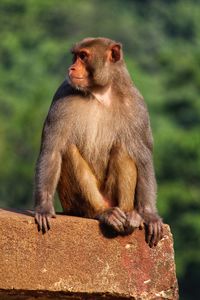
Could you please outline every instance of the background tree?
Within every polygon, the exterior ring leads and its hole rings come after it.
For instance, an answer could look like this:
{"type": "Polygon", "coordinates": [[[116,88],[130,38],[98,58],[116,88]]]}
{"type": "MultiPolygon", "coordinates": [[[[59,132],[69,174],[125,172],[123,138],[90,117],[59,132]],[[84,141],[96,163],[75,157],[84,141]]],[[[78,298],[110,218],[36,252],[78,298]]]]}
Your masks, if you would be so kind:
{"type": "Polygon", "coordinates": [[[42,125],[54,92],[65,76],[67,67],[71,59],[68,50],[74,42],[88,36],[106,36],[120,41],[124,44],[125,58],[134,81],[144,96],[149,107],[154,134],[155,146],[154,156],[159,187],[158,192],[159,210],[165,221],[170,224],[174,235],[177,271],[182,299],[198,299],[200,293],[198,280],[200,276],[200,154],[200,103],[199,99],[200,87],[200,1],[175,0],[171,1],[149,0],[101,0],[76,1],[70,0],[0,0],[0,117],[0,156],[1,160],[0,179],[0,206],[5,207],[16,207],[29,208],[33,206],[32,197],[32,187],[35,161],[39,150],[40,137],[42,125]]]}

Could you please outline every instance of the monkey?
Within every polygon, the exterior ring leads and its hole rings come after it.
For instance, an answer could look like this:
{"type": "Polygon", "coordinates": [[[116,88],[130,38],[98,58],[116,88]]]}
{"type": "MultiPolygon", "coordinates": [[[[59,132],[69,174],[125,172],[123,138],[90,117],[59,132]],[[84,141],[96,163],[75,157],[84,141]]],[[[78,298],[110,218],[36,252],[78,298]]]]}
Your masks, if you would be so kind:
{"type": "Polygon", "coordinates": [[[67,77],[55,93],[43,127],[40,151],[36,164],[34,197],[35,201],[35,219],[39,231],[46,232],[50,229],[50,217],[56,217],[53,200],[56,189],[64,212],[69,215],[98,219],[100,223],[105,224],[119,234],[129,234],[136,228],[146,227],[146,240],[150,247],[156,246],[163,235],[163,224],[156,207],[156,182],[153,161],[153,140],[148,110],[143,98],[133,82],[127,69],[123,56],[122,44],[113,40],[99,37],[101,38],[86,38],[74,45],[72,49],[73,61],[67,72],[67,77]]]}

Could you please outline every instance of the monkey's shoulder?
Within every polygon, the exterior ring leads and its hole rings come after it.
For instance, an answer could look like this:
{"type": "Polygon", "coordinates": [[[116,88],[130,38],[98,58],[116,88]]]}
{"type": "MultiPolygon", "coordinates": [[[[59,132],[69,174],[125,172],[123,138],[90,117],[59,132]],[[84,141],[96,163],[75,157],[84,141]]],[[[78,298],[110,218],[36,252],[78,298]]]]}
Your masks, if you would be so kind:
{"type": "Polygon", "coordinates": [[[70,102],[75,102],[71,100],[77,99],[81,99],[82,95],[81,91],[79,91],[71,86],[67,80],[65,80],[59,87],[55,93],[52,100],[47,117],[47,120],[52,119],[58,118],[61,119],[67,112],[68,107],[70,106],[70,102]]]}
{"type": "Polygon", "coordinates": [[[60,99],[65,98],[70,96],[79,95],[80,95],[80,91],[79,91],[71,86],[67,80],[64,80],[64,81],[59,87],[55,93],[53,97],[53,99],[52,103],[53,103],[60,100],[60,99]]]}

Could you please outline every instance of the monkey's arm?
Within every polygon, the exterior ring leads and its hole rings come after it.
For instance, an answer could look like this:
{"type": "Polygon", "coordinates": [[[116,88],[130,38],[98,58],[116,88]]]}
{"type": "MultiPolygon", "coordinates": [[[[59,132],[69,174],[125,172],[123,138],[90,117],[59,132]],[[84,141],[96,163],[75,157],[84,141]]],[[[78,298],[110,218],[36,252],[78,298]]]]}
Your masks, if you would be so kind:
{"type": "Polygon", "coordinates": [[[138,178],[136,195],[137,201],[137,210],[144,220],[146,228],[146,241],[151,247],[156,245],[162,237],[163,233],[162,221],[157,212],[156,205],[156,182],[154,172],[153,163],[151,159],[146,165],[140,166],[138,174],[138,178]]]}
{"type": "Polygon", "coordinates": [[[35,219],[38,225],[38,229],[46,232],[50,227],[48,217],[55,217],[55,212],[53,204],[53,199],[60,173],[61,160],[61,156],[59,152],[55,151],[46,151],[43,149],[38,159],[36,171],[35,186],[35,191],[34,195],[35,199],[35,219]]]}
{"type": "Polygon", "coordinates": [[[138,114],[139,118],[133,117],[131,127],[133,140],[128,143],[130,154],[132,158],[136,160],[137,170],[138,170],[137,177],[137,181],[135,203],[135,207],[138,212],[144,220],[145,225],[146,229],[146,239],[148,243],[151,247],[157,244],[162,237],[162,221],[157,212],[156,205],[156,196],[157,189],[155,176],[153,162],[153,141],[149,118],[148,112],[146,106],[141,98],[137,98],[135,104],[138,109],[138,114]]]}
{"type": "Polygon", "coordinates": [[[51,118],[51,113],[47,118],[43,129],[41,145],[40,153],[36,164],[34,196],[35,200],[35,219],[38,226],[38,230],[45,232],[50,228],[49,217],[55,217],[55,212],[53,204],[53,199],[56,188],[60,174],[61,164],[61,156],[62,142],[60,139],[59,129],[63,127],[59,126],[56,121],[51,118]]]}
{"type": "Polygon", "coordinates": [[[140,152],[144,154],[138,157],[138,176],[136,194],[136,206],[137,210],[144,220],[146,228],[146,241],[151,247],[156,245],[162,237],[163,233],[162,221],[157,212],[156,204],[157,188],[153,163],[152,152],[153,148],[152,143],[152,139],[151,130],[149,126],[146,130],[146,137],[143,141],[139,148],[144,149],[140,152]]]}

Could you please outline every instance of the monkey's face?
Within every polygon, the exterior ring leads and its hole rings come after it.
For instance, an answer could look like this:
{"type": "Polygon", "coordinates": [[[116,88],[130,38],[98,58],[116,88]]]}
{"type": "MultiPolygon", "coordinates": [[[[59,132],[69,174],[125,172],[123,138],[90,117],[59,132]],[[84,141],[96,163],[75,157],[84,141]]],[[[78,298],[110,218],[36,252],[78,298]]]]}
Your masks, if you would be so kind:
{"type": "Polygon", "coordinates": [[[115,63],[119,61],[122,57],[120,44],[117,44],[111,40],[98,38],[100,39],[90,39],[84,40],[72,49],[73,59],[73,63],[70,67],[68,73],[70,82],[75,88],[86,91],[91,91],[97,87],[103,87],[107,86],[111,83],[113,71],[115,63]]]}
{"type": "Polygon", "coordinates": [[[72,54],[74,55],[73,59],[73,63],[70,67],[68,71],[69,78],[72,85],[78,89],[87,89],[90,85],[90,76],[89,71],[87,68],[88,54],[87,50],[81,50],[80,52],[74,53],[72,54]]]}

